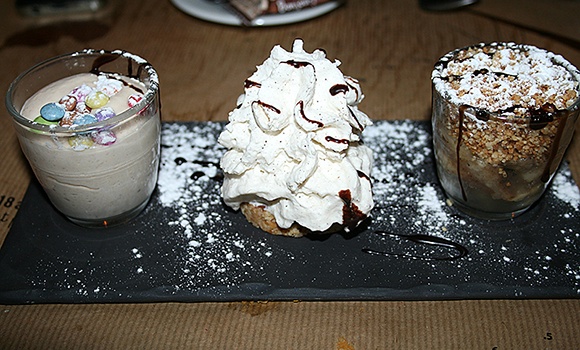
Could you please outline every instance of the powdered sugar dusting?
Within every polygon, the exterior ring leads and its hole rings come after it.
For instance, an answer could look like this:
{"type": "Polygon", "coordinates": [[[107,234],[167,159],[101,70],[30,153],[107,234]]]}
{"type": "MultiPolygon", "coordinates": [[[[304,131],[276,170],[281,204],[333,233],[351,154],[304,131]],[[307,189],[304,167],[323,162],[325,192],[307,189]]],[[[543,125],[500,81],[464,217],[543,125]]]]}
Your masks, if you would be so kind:
{"type": "Polygon", "coordinates": [[[432,76],[436,89],[458,105],[469,105],[491,112],[502,111],[503,114],[514,114],[522,117],[527,110],[539,109],[546,103],[553,104],[557,110],[566,109],[579,99],[579,90],[580,72],[561,56],[529,45],[520,45],[513,43],[493,43],[487,45],[483,44],[463,49],[459,49],[443,57],[437,64],[432,76]]]}
{"type": "Polygon", "coordinates": [[[562,201],[568,203],[573,211],[580,211],[580,195],[576,184],[567,180],[572,177],[570,170],[566,169],[556,174],[553,179],[552,186],[554,194],[562,201]]]}
{"type": "MultiPolygon", "coordinates": [[[[458,262],[458,266],[471,264],[473,276],[465,275],[465,281],[469,281],[477,274],[486,269],[499,270],[507,277],[504,283],[529,283],[541,285],[552,283],[554,275],[558,273],[549,251],[557,250],[559,263],[566,259],[573,261],[565,264],[565,273],[580,293],[580,264],[572,258],[578,249],[579,233],[578,220],[580,216],[580,193],[567,167],[557,173],[546,196],[555,196],[560,202],[553,225],[561,225],[562,229],[545,240],[552,242],[549,246],[540,246],[530,254],[525,252],[527,247],[522,246],[520,227],[535,225],[529,234],[544,240],[541,236],[553,231],[550,223],[543,229],[545,221],[534,215],[549,215],[543,205],[549,200],[545,197],[528,215],[528,219],[498,222],[476,220],[466,216],[449,206],[436,178],[432,152],[430,132],[428,128],[417,128],[419,124],[408,122],[393,122],[389,123],[379,123],[366,129],[365,141],[375,152],[376,162],[373,175],[375,181],[373,189],[377,206],[373,212],[373,228],[397,234],[410,235],[424,234],[444,238],[458,243],[470,250],[465,262],[458,262]]],[[[414,256],[424,251],[422,247],[405,245],[403,255],[414,256]]],[[[393,246],[400,243],[384,239],[374,243],[385,246],[385,251],[393,251],[385,245],[393,246]]],[[[441,265],[436,262],[430,262],[435,274],[441,265]]]]}
{"type": "MultiPolygon", "coordinates": [[[[208,123],[191,128],[181,124],[167,124],[162,132],[161,166],[158,179],[159,199],[161,206],[169,209],[170,216],[165,218],[176,236],[182,236],[185,255],[181,260],[180,288],[194,287],[201,288],[217,284],[226,285],[234,285],[244,280],[244,276],[251,271],[253,273],[262,268],[264,260],[279,258],[283,251],[271,247],[263,240],[254,241],[236,231],[223,215],[225,213],[220,194],[221,174],[219,167],[219,160],[224,151],[217,143],[216,136],[223,125],[208,123]]],[[[291,258],[288,254],[284,253],[284,259],[291,258]]]]}

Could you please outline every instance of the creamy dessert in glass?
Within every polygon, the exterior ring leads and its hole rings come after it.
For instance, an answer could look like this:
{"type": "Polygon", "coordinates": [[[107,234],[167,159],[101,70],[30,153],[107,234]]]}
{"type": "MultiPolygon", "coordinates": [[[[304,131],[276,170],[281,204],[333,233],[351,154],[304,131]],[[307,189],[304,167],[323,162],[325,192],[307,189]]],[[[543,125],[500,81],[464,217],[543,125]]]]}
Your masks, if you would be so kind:
{"type": "Polygon", "coordinates": [[[298,237],[311,233],[327,233],[355,228],[366,218],[373,206],[371,178],[372,152],[362,141],[361,136],[364,129],[372,120],[357,107],[364,97],[357,80],[343,74],[338,67],[341,62],[328,60],[324,51],[320,49],[308,54],[304,49],[302,40],[296,39],[291,53],[276,45],[272,50],[270,56],[244,84],[245,92],[238,98],[238,106],[229,114],[229,122],[219,138],[219,142],[228,149],[220,161],[225,175],[222,191],[224,202],[232,208],[241,210],[249,221],[266,232],[279,235],[298,237]]]}
{"type": "Polygon", "coordinates": [[[490,43],[458,49],[442,57],[436,65],[432,74],[433,91],[432,114],[434,149],[440,182],[449,199],[461,210],[473,216],[493,220],[509,219],[524,212],[541,197],[558,167],[571,140],[579,113],[580,99],[579,92],[580,72],[561,56],[533,46],[510,43],[490,43]]]}
{"type": "Polygon", "coordinates": [[[156,184],[158,171],[160,143],[160,116],[159,83],[157,73],[149,63],[140,57],[120,50],[112,51],[86,50],[49,59],[31,68],[17,77],[8,90],[6,100],[21,147],[42,187],[55,207],[73,222],[85,227],[105,227],[124,223],[139,214],[148,202],[156,184]]]}

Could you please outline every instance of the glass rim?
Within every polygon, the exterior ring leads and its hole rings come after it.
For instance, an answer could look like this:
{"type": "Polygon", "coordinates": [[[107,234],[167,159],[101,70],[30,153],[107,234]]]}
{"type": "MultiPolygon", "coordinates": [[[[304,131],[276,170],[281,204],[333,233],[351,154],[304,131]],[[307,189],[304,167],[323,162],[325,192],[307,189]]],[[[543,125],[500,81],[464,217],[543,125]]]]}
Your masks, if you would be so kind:
{"type": "Polygon", "coordinates": [[[5,96],[5,104],[7,109],[13,120],[25,127],[33,129],[42,134],[51,134],[49,135],[61,134],[71,136],[78,134],[102,130],[109,126],[119,124],[138,114],[149,105],[154,102],[159,93],[159,79],[156,71],[150,63],[139,56],[123,50],[108,50],[84,49],[84,50],[67,53],[51,57],[33,65],[21,73],[11,82],[5,96]],[[57,125],[47,125],[38,123],[23,116],[14,106],[12,102],[12,96],[20,81],[29,74],[45,66],[58,61],[64,58],[79,56],[99,56],[107,54],[116,55],[133,61],[142,67],[146,71],[149,78],[149,84],[142,100],[132,107],[129,108],[109,119],[86,125],[80,125],[77,127],[68,127],[57,125]]]}
{"type": "MultiPolygon", "coordinates": [[[[527,44],[519,44],[512,42],[492,42],[490,43],[482,43],[470,45],[455,49],[442,56],[435,64],[432,73],[432,88],[443,96],[445,95],[437,86],[436,80],[440,81],[443,79],[439,74],[446,65],[461,52],[466,50],[487,47],[497,47],[504,46],[507,48],[516,48],[529,51],[532,50],[544,53],[548,56],[553,63],[562,67],[574,78],[577,83],[576,92],[577,90],[577,96],[573,103],[563,109],[558,109],[552,113],[547,113],[555,119],[565,117],[572,113],[577,112],[580,108],[580,70],[567,60],[563,56],[533,45],[527,44]]],[[[512,123],[528,123],[533,117],[528,114],[521,116],[510,115],[505,111],[491,111],[473,105],[457,103],[462,101],[451,101],[451,99],[446,99],[458,107],[463,105],[472,110],[484,112],[490,119],[512,123]]]]}

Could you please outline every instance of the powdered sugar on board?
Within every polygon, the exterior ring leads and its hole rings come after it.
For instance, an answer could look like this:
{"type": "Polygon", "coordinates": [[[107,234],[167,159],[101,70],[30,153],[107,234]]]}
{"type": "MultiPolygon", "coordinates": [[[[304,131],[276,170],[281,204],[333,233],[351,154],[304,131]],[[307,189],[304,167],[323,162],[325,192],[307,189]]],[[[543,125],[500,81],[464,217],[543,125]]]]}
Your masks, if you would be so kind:
{"type": "MultiPolygon", "coordinates": [[[[365,130],[365,143],[375,151],[374,185],[373,189],[377,205],[373,212],[373,229],[404,235],[422,234],[444,238],[466,247],[469,252],[465,259],[457,260],[457,268],[471,268],[471,274],[457,274],[466,282],[475,282],[478,274],[481,278],[477,283],[488,282],[492,284],[499,282],[548,286],[554,282],[554,276],[564,274],[580,295],[580,263],[579,259],[580,231],[580,192],[571,175],[569,168],[565,165],[556,174],[546,194],[538,204],[522,217],[512,220],[497,222],[484,221],[471,218],[448,206],[443,192],[438,183],[432,152],[430,128],[411,122],[398,122],[378,123],[365,130]],[[487,277],[485,272],[488,268],[506,277],[487,277]],[[541,243],[531,247],[525,243],[534,240],[541,243]],[[559,262],[555,262],[550,252],[557,254],[559,262]]],[[[383,250],[400,256],[437,255],[435,250],[416,245],[401,245],[401,241],[383,238],[376,243],[383,244],[383,250]]],[[[438,274],[439,262],[432,261],[433,274],[438,274]]]]}
{"type": "Polygon", "coordinates": [[[224,214],[229,210],[222,204],[220,193],[222,175],[219,166],[219,161],[224,151],[217,143],[217,136],[224,125],[215,123],[206,123],[193,126],[182,124],[165,124],[162,133],[161,165],[158,182],[158,199],[161,207],[170,209],[165,220],[175,236],[181,239],[182,249],[180,283],[176,288],[202,288],[218,285],[230,286],[242,282],[248,273],[257,274],[272,259],[279,261],[292,260],[292,255],[279,248],[269,245],[265,238],[256,240],[238,232],[224,214]]]}
{"type": "MultiPolygon", "coordinates": [[[[430,131],[426,124],[409,121],[394,122],[378,122],[364,130],[364,141],[375,151],[375,162],[372,177],[376,205],[367,229],[355,238],[362,244],[396,251],[398,263],[405,267],[405,256],[435,254],[437,248],[401,244],[373,234],[374,229],[402,234],[423,234],[449,239],[469,249],[469,256],[456,262],[459,269],[471,268],[472,273],[458,272],[455,277],[466,283],[472,282],[480,272],[490,284],[496,283],[486,276],[486,270],[504,270],[506,284],[510,279],[522,284],[532,280],[534,284],[550,283],[555,272],[551,251],[558,249],[559,259],[568,257],[564,272],[580,290],[580,267],[578,261],[570,257],[578,254],[579,231],[577,225],[580,214],[580,194],[567,168],[558,173],[549,192],[564,210],[558,211],[558,234],[548,239],[549,245],[534,247],[533,253],[529,254],[530,247],[521,247],[521,237],[509,237],[512,231],[519,236],[518,225],[530,225],[534,211],[526,218],[503,222],[485,222],[467,217],[447,205],[434,172],[430,131]]],[[[245,277],[271,263],[292,264],[296,256],[282,244],[274,244],[270,236],[258,230],[252,238],[231,228],[235,226],[229,219],[219,194],[220,178],[219,160],[224,151],[216,141],[223,124],[209,123],[205,124],[165,124],[162,139],[162,162],[158,184],[160,206],[171,209],[165,219],[175,235],[182,238],[183,251],[180,288],[199,288],[215,284],[234,285],[245,282],[245,277]]],[[[433,273],[424,278],[429,279],[441,273],[450,274],[446,270],[438,269],[439,262],[425,259],[433,273]]],[[[544,209],[541,205],[535,211],[542,215],[544,209]]],[[[361,253],[353,250],[353,257],[361,253]]]]}
{"type": "Polygon", "coordinates": [[[50,302],[226,301],[241,300],[414,300],[577,297],[580,291],[580,194],[567,165],[561,167],[544,197],[529,211],[513,220],[491,222],[470,218],[447,205],[435,172],[429,123],[410,121],[379,121],[365,130],[364,141],[374,150],[373,188],[376,205],[370,217],[359,230],[322,237],[289,238],[269,235],[250,225],[240,213],[229,210],[220,199],[221,172],[217,163],[224,151],[216,142],[224,123],[164,123],[163,128],[159,185],[146,209],[129,224],[101,230],[84,230],[65,220],[44,197],[40,185],[31,185],[0,253],[0,300],[9,303],[50,302]],[[422,244],[425,237],[454,244],[438,245],[422,244]],[[368,253],[371,249],[382,254],[368,253]]]}

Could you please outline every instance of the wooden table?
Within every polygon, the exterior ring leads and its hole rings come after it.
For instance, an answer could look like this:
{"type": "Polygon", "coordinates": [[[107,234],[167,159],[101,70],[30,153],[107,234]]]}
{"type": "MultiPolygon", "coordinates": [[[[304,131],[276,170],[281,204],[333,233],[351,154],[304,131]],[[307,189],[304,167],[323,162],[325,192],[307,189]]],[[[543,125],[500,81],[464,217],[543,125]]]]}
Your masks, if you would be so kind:
{"type": "MultiPolygon", "coordinates": [[[[512,41],[532,44],[561,54],[580,68],[580,36],[577,18],[580,8],[579,1],[517,0],[507,5],[500,0],[481,0],[479,4],[463,10],[443,13],[426,12],[419,9],[417,1],[352,0],[339,9],[319,18],[285,26],[254,28],[231,27],[198,20],[180,11],[166,0],[129,0],[110,4],[105,14],[82,22],[36,21],[17,15],[12,1],[0,3],[0,90],[4,93],[17,74],[35,63],[52,56],[85,48],[124,49],[147,58],[159,71],[162,89],[162,113],[164,121],[225,121],[243,87],[243,82],[267,56],[276,43],[290,50],[294,38],[303,37],[307,52],[319,47],[326,49],[330,59],[339,58],[343,72],[360,79],[366,97],[360,108],[374,119],[403,119],[424,120],[430,117],[430,73],[434,63],[440,56],[455,48],[485,41],[512,41]]],[[[509,349],[571,349],[580,346],[580,300],[471,300],[436,302],[261,302],[57,305],[0,305],[0,348],[84,349],[97,348],[164,348],[252,349],[267,348],[296,349],[414,349],[418,348],[509,349]]],[[[0,199],[0,243],[4,240],[32,174],[20,150],[8,115],[3,104],[0,122],[0,199]]],[[[580,138],[576,135],[568,155],[575,180],[580,180],[580,138]]]]}

